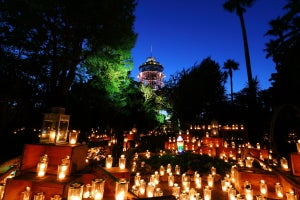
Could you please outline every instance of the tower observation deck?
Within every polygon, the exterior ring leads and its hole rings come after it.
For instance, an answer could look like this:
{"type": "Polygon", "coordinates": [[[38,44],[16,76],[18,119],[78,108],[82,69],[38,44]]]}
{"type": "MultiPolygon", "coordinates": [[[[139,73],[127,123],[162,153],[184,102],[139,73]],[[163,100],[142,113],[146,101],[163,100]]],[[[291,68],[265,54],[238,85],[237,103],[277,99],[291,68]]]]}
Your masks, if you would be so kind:
{"type": "Polygon", "coordinates": [[[164,72],[163,74],[164,67],[158,62],[157,62],[155,58],[151,56],[152,57],[148,57],[145,63],[144,63],[139,67],[139,71],[138,78],[145,86],[150,86],[153,90],[157,90],[163,87],[163,80],[165,77],[164,72]]]}

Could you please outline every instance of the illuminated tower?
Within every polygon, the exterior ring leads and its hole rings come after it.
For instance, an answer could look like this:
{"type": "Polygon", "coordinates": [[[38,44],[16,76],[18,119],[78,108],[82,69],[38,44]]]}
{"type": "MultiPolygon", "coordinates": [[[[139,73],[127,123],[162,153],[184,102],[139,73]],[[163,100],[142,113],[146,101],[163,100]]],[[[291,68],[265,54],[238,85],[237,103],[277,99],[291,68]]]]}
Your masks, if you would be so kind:
{"type": "Polygon", "coordinates": [[[139,67],[139,71],[138,78],[144,85],[149,86],[154,90],[158,90],[158,89],[162,88],[163,84],[163,78],[165,78],[165,76],[163,72],[164,68],[159,62],[157,62],[155,58],[151,56],[152,57],[148,57],[145,63],[144,63],[139,67]]]}

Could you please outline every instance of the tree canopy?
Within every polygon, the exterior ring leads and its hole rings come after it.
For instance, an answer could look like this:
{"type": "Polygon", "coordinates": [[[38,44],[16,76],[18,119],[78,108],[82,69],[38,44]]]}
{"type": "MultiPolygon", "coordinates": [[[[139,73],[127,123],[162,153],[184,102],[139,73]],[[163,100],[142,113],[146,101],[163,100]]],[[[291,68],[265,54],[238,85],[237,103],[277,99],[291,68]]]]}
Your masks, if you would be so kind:
{"type": "Polygon", "coordinates": [[[13,0],[4,0],[0,2],[0,36],[1,50],[5,53],[13,55],[12,59],[17,63],[22,76],[26,76],[30,80],[35,81],[40,93],[46,95],[49,102],[50,106],[64,106],[64,101],[66,96],[77,77],[86,78],[85,75],[82,65],[85,60],[90,57],[95,55],[106,58],[106,62],[114,62],[115,59],[120,59],[121,53],[128,54],[135,43],[136,35],[133,31],[133,25],[135,18],[133,14],[136,4],[134,0],[125,1],[115,0],[108,0],[100,1],[94,0],[85,2],[79,1],[62,1],[58,0],[48,1],[31,0],[27,1],[13,0]]]}

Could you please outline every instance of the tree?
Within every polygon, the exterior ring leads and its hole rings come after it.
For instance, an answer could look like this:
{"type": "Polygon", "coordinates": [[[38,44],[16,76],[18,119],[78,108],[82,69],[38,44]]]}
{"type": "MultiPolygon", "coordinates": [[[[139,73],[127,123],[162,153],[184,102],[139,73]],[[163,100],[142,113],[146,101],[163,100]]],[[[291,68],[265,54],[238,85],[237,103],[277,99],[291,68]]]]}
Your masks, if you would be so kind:
{"type": "Polygon", "coordinates": [[[173,89],[167,89],[172,93],[168,94],[168,99],[173,107],[173,113],[176,114],[177,119],[174,119],[176,122],[178,118],[181,123],[182,128],[186,128],[187,124],[201,121],[204,122],[211,122],[212,119],[220,118],[223,109],[221,105],[226,101],[225,94],[225,89],[224,85],[226,80],[226,74],[223,72],[221,72],[219,64],[214,61],[209,57],[204,59],[200,64],[192,67],[188,70],[184,70],[176,76],[173,76],[178,79],[170,81],[172,84],[167,83],[165,87],[170,87],[173,89]]]}
{"type": "Polygon", "coordinates": [[[232,59],[228,59],[224,64],[223,68],[227,70],[228,70],[228,72],[230,79],[230,87],[231,101],[233,104],[233,81],[232,83],[233,72],[234,70],[238,70],[239,68],[239,64],[233,60],[232,59]]]}
{"type": "Polygon", "coordinates": [[[36,81],[35,87],[39,88],[40,93],[46,96],[50,106],[65,106],[65,98],[77,77],[86,75],[79,72],[83,69],[82,64],[88,57],[97,55],[101,57],[105,57],[107,62],[111,62],[111,60],[118,59],[120,50],[129,52],[134,45],[136,39],[136,35],[133,31],[133,25],[135,18],[133,14],[136,4],[134,0],[123,1],[115,0],[103,0],[105,1],[92,0],[87,2],[77,1],[62,1],[58,0],[48,1],[32,1],[4,0],[0,2],[0,42],[4,50],[9,53],[14,54],[21,64],[19,67],[23,74],[36,81]]]}
{"type": "Polygon", "coordinates": [[[270,41],[266,45],[267,58],[272,58],[276,65],[276,73],[273,73],[270,78],[272,85],[271,89],[273,94],[273,101],[274,106],[281,106],[281,104],[292,104],[300,106],[299,103],[300,99],[298,94],[300,91],[299,69],[300,61],[299,57],[300,45],[300,23],[299,16],[300,10],[299,1],[290,0],[284,8],[287,12],[282,16],[270,21],[269,24],[271,29],[267,31],[266,35],[271,37],[270,41]]]}
{"type": "Polygon", "coordinates": [[[270,89],[272,103],[273,113],[271,124],[270,136],[273,143],[274,152],[280,152],[283,156],[287,156],[291,152],[295,150],[295,146],[289,137],[296,134],[299,138],[300,129],[299,125],[300,117],[300,100],[299,96],[300,90],[299,70],[300,62],[299,54],[300,48],[300,20],[299,16],[300,12],[300,4],[299,0],[289,0],[284,7],[286,13],[269,22],[270,28],[265,35],[272,37],[266,45],[267,58],[272,58],[276,65],[276,73],[272,74],[270,79],[272,85],[270,89]]]}
{"type": "Polygon", "coordinates": [[[250,105],[254,104],[256,97],[253,79],[251,66],[249,49],[247,35],[245,23],[243,15],[246,10],[247,7],[251,7],[253,3],[256,0],[227,0],[223,5],[223,6],[227,11],[232,12],[230,13],[235,12],[239,18],[241,27],[242,29],[242,33],[244,45],[244,50],[246,65],[247,73],[249,88],[249,95],[250,105]]]}

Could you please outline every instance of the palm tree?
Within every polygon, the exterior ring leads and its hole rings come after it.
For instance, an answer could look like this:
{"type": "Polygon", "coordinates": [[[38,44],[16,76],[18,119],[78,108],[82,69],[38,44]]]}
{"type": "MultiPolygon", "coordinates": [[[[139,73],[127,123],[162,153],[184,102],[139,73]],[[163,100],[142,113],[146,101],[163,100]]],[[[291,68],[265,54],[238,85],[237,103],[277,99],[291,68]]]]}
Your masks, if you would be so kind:
{"type": "Polygon", "coordinates": [[[251,101],[252,99],[251,103],[254,103],[256,99],[256,95],[255,93],[253,80],[252,76],[252,72],[250,60],[249,46],[248,45],[246,30],[243,14],[246,10],[246,7],[251,7],[253,3],[256,0],[227,0],[223,5],[224,9],[230,12],[235,12],[239,18],[242,30],[243,39],[244,45],[244,51],[246,63],[247,75],[249,87],[249,94],[251,101]]]}
{"type": "Polygon", "coordinates": [[[230,79],[230,87],[231,101],[233,104],[233,80],[232,82],[233,71],[238,70],[239,68],[239,63],[238,63],[235,61],[231,59],[228,59],[224,64],[223,68],[227,70],[228,70],[228,72],[230,79]]]}

